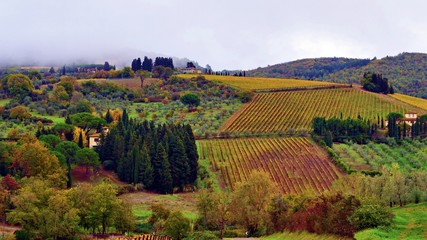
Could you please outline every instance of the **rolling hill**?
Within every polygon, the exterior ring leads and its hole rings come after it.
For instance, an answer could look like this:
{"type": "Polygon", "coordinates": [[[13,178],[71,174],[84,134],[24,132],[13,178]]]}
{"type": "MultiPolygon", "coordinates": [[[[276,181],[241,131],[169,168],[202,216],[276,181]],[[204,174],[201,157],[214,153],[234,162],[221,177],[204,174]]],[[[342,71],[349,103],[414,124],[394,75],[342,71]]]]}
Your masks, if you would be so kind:
{"type": "Polygon", "coordinates": [[[318,116],[329,118],[335,117],[352,118],[356,118],[360,116],[365,119],[369,119],[375,121],[380,117],[384,118],[391,112],[399,112],[403,114],[406,112],[415,112],[419,114],[425,114],[427,111],[404,102],[395,99],[389,96],[367,92],[355,87],[351,88],[325,89],[263,93],[256,94],[250,102],[246,104],[228,120],[227,120],[220,131],[234,133],[271,133],[269,132],[281,133],[293,130],[310,130],[313,118],[318,116]]]}
{"type": "Polygon", "coordinates": [[[360,79],[365,72],[373,72],[380,73],[390,81],[398,92],[418,97],[427,98],[427,54],[421,53],[402,53],[396,56],[388,57],[380,59],[360,59],[338,58],[324,58],[304,59],[291,62],[274,65],[249,71],[247,75],[258,77],[273,77],[290,78],[311,79],[341,83],[360,83],[360,79]]]}
{"type": "Polygon", "coordinates": [[[258,170],[267,172],[276,183],[283,193],[291,194],[289,193],[298,194],[306,191],[320,193],[329,189],[333,181],[343,175],[343,171],[341,170],[330,161],[326,152],[307,138],[299,137],[293,137],[289,138],[246,138],[203,140],[196,141],[200,157],[200,160],[208,159],[213,169],[219,176],[223,186],[233,190],[236,183],[246,180],[252,171],[258,170]]]}

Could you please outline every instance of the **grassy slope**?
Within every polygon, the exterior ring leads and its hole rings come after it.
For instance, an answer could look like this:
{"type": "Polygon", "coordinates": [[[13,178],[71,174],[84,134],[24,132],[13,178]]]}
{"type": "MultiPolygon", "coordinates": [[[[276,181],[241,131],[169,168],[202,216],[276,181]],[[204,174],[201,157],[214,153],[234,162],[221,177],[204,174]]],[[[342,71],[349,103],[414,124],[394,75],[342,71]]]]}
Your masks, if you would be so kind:
{"type": "MultiPolygon", "coordinates": [[[[239,77],[231,76],[204,75],[203,75],[206,79],[220,82],[228,85],[246,90],[270,89],[281,88],[287,88],[308,87],[329,85],[333,83],[306,80],[290,79],[268,78],[239,77]]],[[[199,76],[195,74],[182,74],[178,77],[189,78],[199,76]]]]}
{"type": "Polygon", "coordinates": [[[395,94],[390,95],[390,96],[399,100],[420,108],[427,110],[427,100],[402,94],[395,93],[395,94]]]}
{"type": "Polygon", "coordinates": [[[393,211],[395,215],[394,221],[394,225],[390,228],[382,229],[370,229],[359,232],[354,237],[359,240],[364,240],[371,239],[369,240],[382,239],[427,239],[427,203],[417,204],[411,204],[401,208],[395,208],[393,211]]]}

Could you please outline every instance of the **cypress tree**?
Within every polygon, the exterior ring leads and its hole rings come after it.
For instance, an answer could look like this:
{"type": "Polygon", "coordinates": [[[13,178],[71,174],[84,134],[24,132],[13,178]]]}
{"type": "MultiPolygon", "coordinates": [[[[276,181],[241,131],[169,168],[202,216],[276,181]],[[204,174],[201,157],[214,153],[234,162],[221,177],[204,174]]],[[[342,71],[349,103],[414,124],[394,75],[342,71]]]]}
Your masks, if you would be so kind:
{"type": "Polygon", "coordinates": [[[84,148],[83,141],[83,137],[82,132],[80,132],[78,141],[78,145],[80,148],[84,148]]]}
{"type": "Polygon", "coordinates": [[[152,162],[154,169],[154,180],[153,184],[154,190],[155,190],[162,193],[172,193],[173,183],[170,168],[170,164],[168,160],[168,156],[164,148],[161,144],[158,144],[156,157],[154,159],[153,164],[152,162]]]}
{"type": "Polygon", "coordinates": [[[197,151],[197,145],[196,147],[194,136],[191,128],[188,124],[184,126],[183,143],[184,141],[185,150],[187,155],[189,170],[189,183],[193,183],[196,181],[198,172],[198,159],[199,157],[197,151]]]}
{"type": "Polygon", "coordinates": [[[144,187],[148,189],[152,188],[153,180],[153,168],[151,164],[150,157],[148,153],[148,149],[146,145],[143,145],[145,146],[141,149],[140,156],[140,161],[139,178],[139,182],[143,183],[144,187]]]}
{"type": "Polygon", "coordinates": [[[106,114],[105,119],[107,123],[108,124],[112,122],[113,122],[113,118],[112,117],[109,109],[108,109],[106,114]]]}
{"type": "Polygon", "coordinates": [[[173,186],[178,186],[183,188],[186,183],[188,183],[189,169],[188,161],[185,150],[184,145],[181,139],[172,134],[169,138],[169,160],[173,186]]]}

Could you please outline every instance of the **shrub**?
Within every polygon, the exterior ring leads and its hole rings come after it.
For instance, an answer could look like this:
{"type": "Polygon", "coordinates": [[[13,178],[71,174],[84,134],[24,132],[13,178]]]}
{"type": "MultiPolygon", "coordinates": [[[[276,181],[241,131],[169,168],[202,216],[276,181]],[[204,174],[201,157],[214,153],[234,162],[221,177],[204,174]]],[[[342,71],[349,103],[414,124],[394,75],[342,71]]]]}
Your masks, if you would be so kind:
{"type": "Polygon", "coordinates": [[[368,202],[357,208],[353,214],[349,217],[349,221],[355,226],[357,230],[360,230],[370,228],[374,228],[380,226],[386,226],[386,227],[391,225],[393,220],[393,215],[390,209],[381,205],[377,203],[372,202],[368,202]]]}

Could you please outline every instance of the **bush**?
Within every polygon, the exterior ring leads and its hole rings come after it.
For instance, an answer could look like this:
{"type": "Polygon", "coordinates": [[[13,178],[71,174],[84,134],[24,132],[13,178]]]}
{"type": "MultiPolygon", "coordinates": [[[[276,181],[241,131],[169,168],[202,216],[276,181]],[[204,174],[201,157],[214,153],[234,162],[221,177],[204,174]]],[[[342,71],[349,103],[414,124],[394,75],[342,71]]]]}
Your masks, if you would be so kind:
{"type": "Polygon", "coordinates": [[[386,227],[391,225],[393,220],[393,215],[390,209],[381,205],[381,204],[371,202],[363,204],[349,217],[349,221],[355,226],[357,230],[361,230],[369,228],[374,228],[380,226],[384,226],[386,227]]]}

